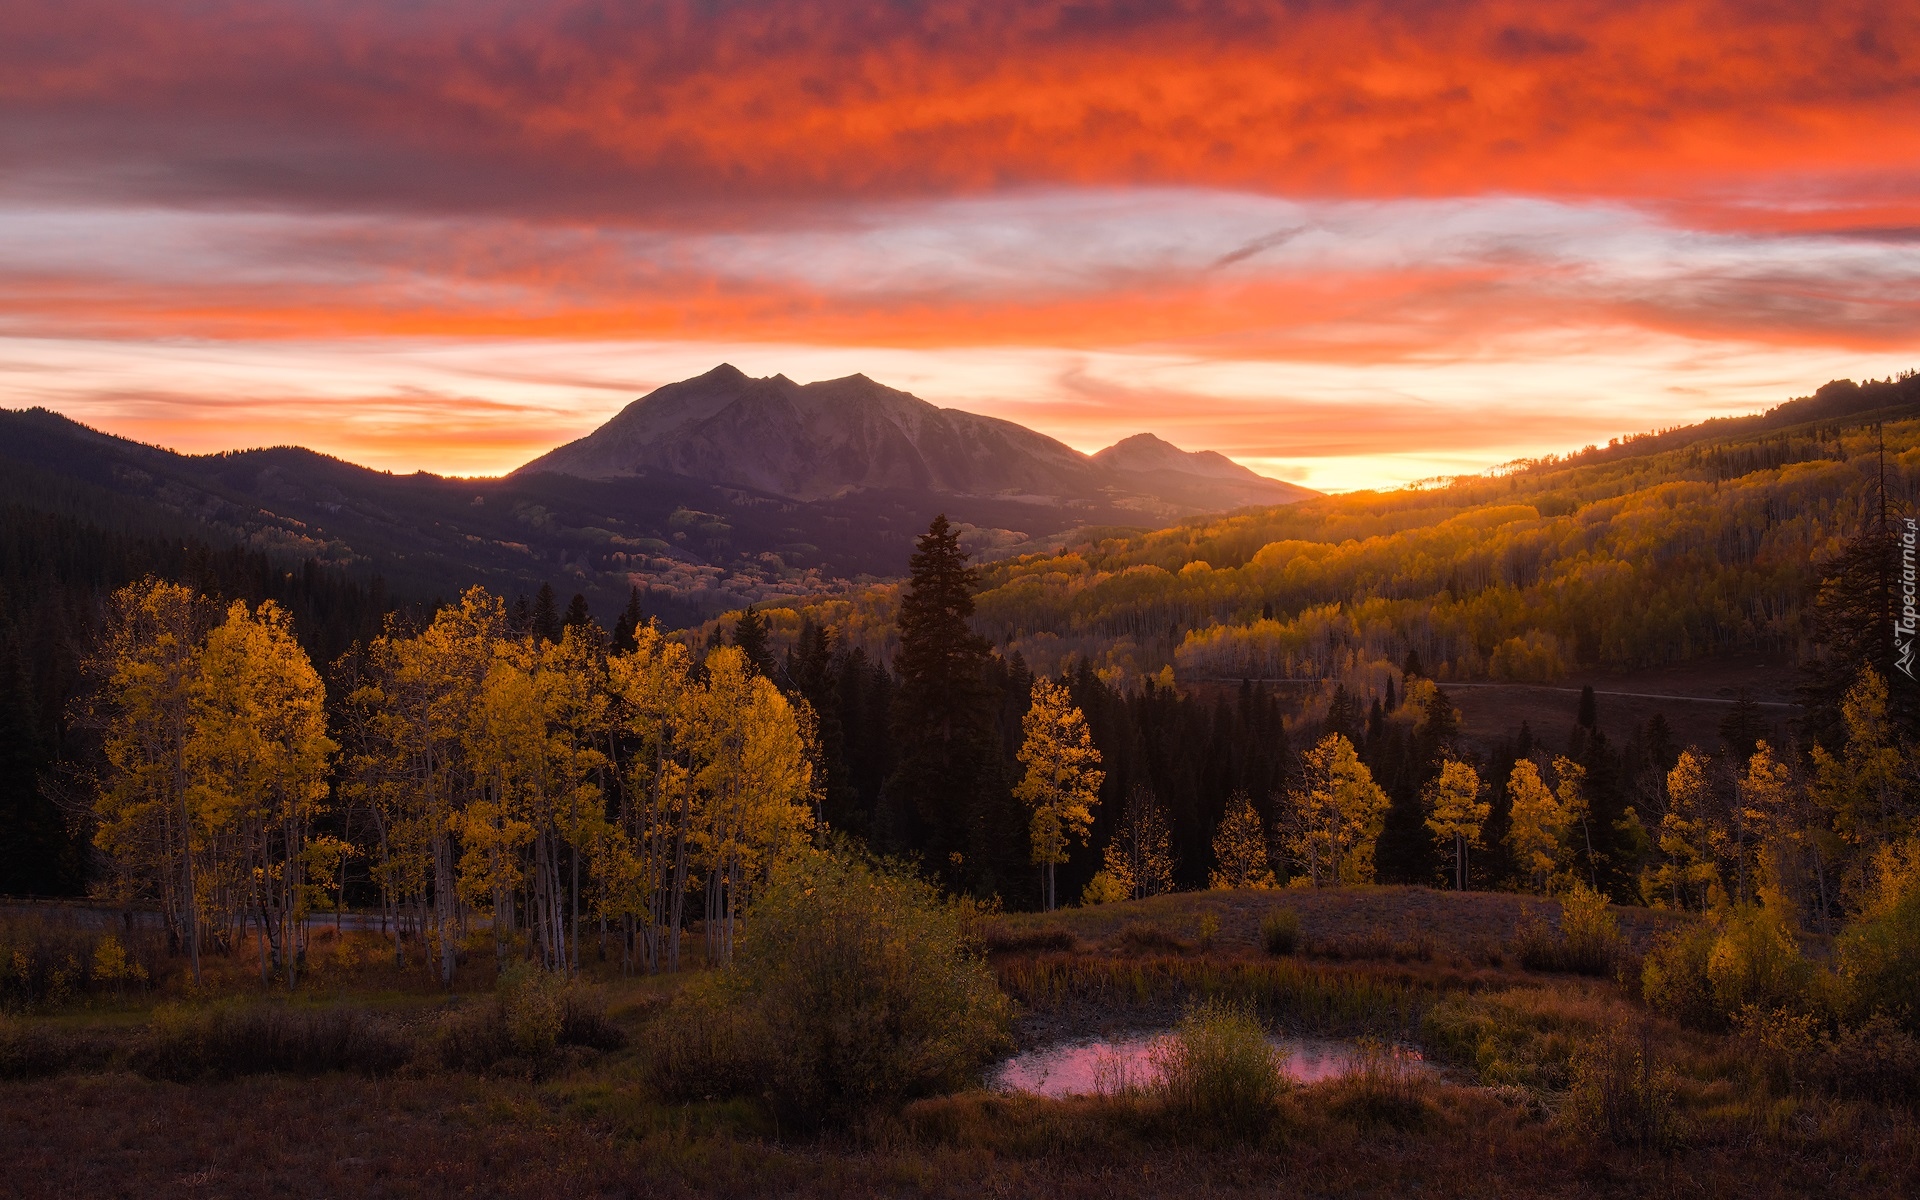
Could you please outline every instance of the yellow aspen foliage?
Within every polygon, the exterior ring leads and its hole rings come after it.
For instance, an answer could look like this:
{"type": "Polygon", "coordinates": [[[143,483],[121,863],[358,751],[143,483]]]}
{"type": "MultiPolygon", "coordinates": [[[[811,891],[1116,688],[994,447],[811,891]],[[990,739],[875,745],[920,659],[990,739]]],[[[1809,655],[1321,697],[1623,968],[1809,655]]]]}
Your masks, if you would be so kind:
{"type": "Polygon", "coordinates": [[[1818,745],[1810,752],[1814,769],[1811,790],[1815,801],[1830,813],[1833,829],[1852,846],[1879,847],[1904,836],[1912,828],[1912,814],[1904,793],[1908,774],[1887,713],[1888,691],[1886,680],[1868,666],[1844,696],[1841,707],[1848,738],[1838,757],[1818,745]]]}
{"type": "Polygon", "coordinates": [[[1301,779],[1289,796],[1289,820],[1285,846],[1313,886],[1372,882],[1375,848],[1389,802],[1349,740],[1342,734],[1328,734],[1301,758],[1301,779]]]}
{"type": "Polygon", "coordinates": [[[1171,849],[1171,832],[1165,814],[1151,788],[1136,784],[1103,855],[1103,870],[1125,893],[1124,898],[1140,899],[1173,891],[1175,859],[1171,849]]]}
{"type": "Polygon", "coordinates": [[[1705,910],[1721,883],[1716,856],[1726,836],[1714,816],[1714,805],[1707,758],[1690,749],[1682,752],[1667,778],[1668,805],[1658,830],[1658,845],[1666,861],[1650,872],[1651,893],[1669,895],[1675,907],[1705,910]]]}
{"type": "Polygon", "coordinates": [[[1227,810],[1216,830],[1212,843],[1215,865],[1209,876],[1209,887],[1216,890],[1245,888],[1270,889],[1276,886],[1267,851],[1265,830],[1248,794],[1236,791],[1229,801],[1227,810]]]}
{"type": "Polygon", "coordinates": [[[1512,815],[1506,841],[1516,866],[1528,875],[1536,890],[1546,891],[1568,821],[1567,814],[1555,794],[1542,781],[1537,766],[1531,761],[1523,759],[1515,763],[1507,785],[1512,815]]]}
{"type": "Polygon", "coordinates": [[[1468,847],[1481,845],[1481,830],[1490,810],[1490,804],[1480,798],[1484,788],[1477,773],[1468,763],[1449,760],[1442,764],[1440,772],[1425,788],[1423,797],[1429,812],[1425,824],[1437,841],[1454,853],[1456,890],[1465,890],[1468,847]]]}
{"type": "Polygon", "coordinates": [[[1043,868],[1043,903],[1050,912],[1055,906],[1054,867],[1065,861],[1069,840],[1086,838],[1105,775],[1083,713],[1073,705],[1067,687],[1043,676],[1033,681],[1030,706],[1023,722],[1024,740],[1017,759],[1026,769],[1013,794],[1033,811],[1030,827],[1032,861],[1043,868]]]}
{"type": "Polygon", "coordinates": [[[1564,819],[1561,863],[1569,881],[1585,874],[1588,888],[1597,890],[1597,862],[1593,850],[1589,820],[1590,807],[1585,792],[1587,769],[1565,756],[1555,756],[1552,766],[1556,779],[1555,795],[1564,819]],[[1583,859],[1585,870],[1579,870],[1583,859]]]}

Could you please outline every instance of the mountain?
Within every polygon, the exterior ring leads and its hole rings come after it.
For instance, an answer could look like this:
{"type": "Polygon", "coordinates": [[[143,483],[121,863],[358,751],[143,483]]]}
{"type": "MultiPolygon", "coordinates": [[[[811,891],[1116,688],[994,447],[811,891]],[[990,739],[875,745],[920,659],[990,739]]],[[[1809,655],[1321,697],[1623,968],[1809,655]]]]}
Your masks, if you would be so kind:
{"type": "Polygon", "coordinates": [[[1016,423],[934,405],[860,375],[801,385],[781,375],[755,379],[725,363],[702,376],[667,385],[632,403],[594,432],[519,467],[515,476],[555,474],[603,480],[664,472],[805,501],[839,498],[867,491],[918,492],[937,496],[1065,503],[1094,502],[1166,518],[1255,504],[1287,503],[1316,493],[1258,475],[1213,452],[1190,454],[1149,435],[1138,435],[1091,457],[1016,423]]]}

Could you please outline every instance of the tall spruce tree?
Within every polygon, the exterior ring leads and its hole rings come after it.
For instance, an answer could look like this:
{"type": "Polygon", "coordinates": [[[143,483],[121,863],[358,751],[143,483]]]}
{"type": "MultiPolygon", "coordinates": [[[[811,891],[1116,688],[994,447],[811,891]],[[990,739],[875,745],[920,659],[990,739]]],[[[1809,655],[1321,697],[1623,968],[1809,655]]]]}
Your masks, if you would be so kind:
{"type": "Polygon", "coordinates": [[[777,668],[769,646],[768,630],[764,617],[751,607],[747,607],[736,622],[732,634],[733,644],[740,649],[750,669],[759,675],[770,679],[774,678],[777,668]]]}
{"type": "Polygon", "coordinates": [[[976,575],[944,513],[933,520],[910,561],[910,579],[899,614],[900,645],[894,661],[898,682],[891,715],[898,762],[888,784],[881,841],[891,850],[920,850],[930,868],[941,873],[951,886],[962,886],[972,875],[966,862],[978,816],[991,798],[983,794],[990,779],[1000,780],[992,696],[984,681],[990,646],[970,629],[976,575]]]}
{"type": "Polygon", "coordinates": [[[613,637],[613,650],[623,653],[632,651],[636,645],[636,633],[645,622],[642,608],[641,593],[638,586],[632,586],[627,604],[616,621],[613,637]]]}
{"type": "Polygon", "coordinates": [[[536,596],[531,615],[531,632],[539,639],[557,644],[561,639],[563,626],[555,592],[550,583],[543,583],[536,596]]]}

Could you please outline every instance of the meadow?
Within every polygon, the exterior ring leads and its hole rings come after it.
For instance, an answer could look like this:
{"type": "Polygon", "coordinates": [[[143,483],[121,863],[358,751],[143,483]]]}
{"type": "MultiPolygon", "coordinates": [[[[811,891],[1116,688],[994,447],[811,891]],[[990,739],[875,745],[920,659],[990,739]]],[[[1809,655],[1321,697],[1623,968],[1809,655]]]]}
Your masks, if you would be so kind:
{"type": "Polygon", "coordinates": [[[583,969],[569,984],[497,964],[486,934],[474,933],[446,990],[422,956],[400,967],[377,931],[314,929],[307,978],[295,994],[261,984],[243,948],[209,958],[198,986],[151,941],[112,936],[147,979],[114,979],[96,968],[107,933],[54,912],[10,913],[0,925],[15,964],[56,943],[76,969],[64,994],[13,1008],[0,1027],[0,1123],[8,1132],[0,1195],[499,1195],[1243,1195],[1703,1195],[1910,1194],[1920,1176],[1920,1090],[1908,1038],[1873,1051],[1754,1022],[1723,1033],[1687,1028],[1642,998],[1643,954],[1703,922],[1692,915],[1616,909],[1604,974],[1575,974],[1539,951],[1572,937],[1554,900],[1391,887],[1192,893],[1038,915],[959,911],[966,961],[984,961],[1011,1004],[1010,1039],[993,1053],[1116,1029],[1167,1028],[1199,1001],[1236,1005],[1265,1029],[1365,1037],[1417,1047],[1439,1072],[1408,1074],[1385,1055],[1352,1075],[1225,1107],[1230,1119],[1196,1119],[1193,1098],[1137,1086],[1062,1100],[993,1092],[980,1072],[924,1095],[892,1097],[827,1121],[798,1121],[774,1090],[688,1076],[688,999],[728,973],[700,965],[697,936],[680,975],[627,976],[582,933],[583,969]]]}

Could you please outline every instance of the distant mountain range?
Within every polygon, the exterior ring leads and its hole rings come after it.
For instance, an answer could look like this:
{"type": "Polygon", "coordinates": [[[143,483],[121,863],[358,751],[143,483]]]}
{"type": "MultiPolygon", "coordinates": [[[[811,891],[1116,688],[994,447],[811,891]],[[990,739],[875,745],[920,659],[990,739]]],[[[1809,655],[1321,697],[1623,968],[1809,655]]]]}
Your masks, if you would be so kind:
{"type": "Polygon", "coordinates": [[[550,582],[564,595],[581,591],[608,622],[637,584],[653,611],[672,624],[691,622],[746,603],[826,591],[847,581],[903,575],[914,539],[938,511],[949,514],[974,552],[987,557],[1047,548],[1086,527],[1158,528],[1183,515],[1301,499],[1315,493],[1257,475],[1215,453],[1188,453],[1144,433],[1090,457],[1016,424],[934,406],[859,376],[803,386],[779,376],[757,381],[726,365],[638,400],[593,433],[496,480],[387,474],[293,447],[186,456],[101,433],[46,410],[0,411],[0,506],[79,518],[100,528],[251,546],[296,565],[306,559],[384,581],[391,595],[420,600],[450,596],[475,582],[511,597],[550,582]]]}
{"type": "Polygon", "coordinates": [[[514,475],[558,474],[598,480],[663,472],[804,501],[836,499],[867,490],[1048,503],[1089,502],[1165,517],[1251,505],[1289,503],[1317,493],[1259,475],[1214,452],[1185,452],[1149,434],[1139,434],[1092,456],[1012,422],[937,406],[859,375],[802,385],[780,375],[755,379],[725,363],[702,376],[667,385],[632,403],[594,432],[527,463],[514,475]]]}

